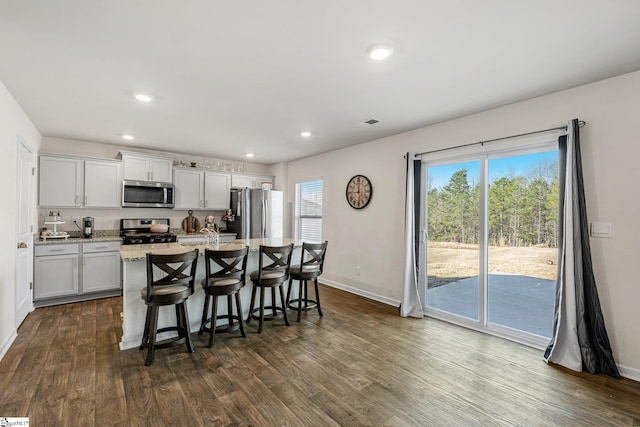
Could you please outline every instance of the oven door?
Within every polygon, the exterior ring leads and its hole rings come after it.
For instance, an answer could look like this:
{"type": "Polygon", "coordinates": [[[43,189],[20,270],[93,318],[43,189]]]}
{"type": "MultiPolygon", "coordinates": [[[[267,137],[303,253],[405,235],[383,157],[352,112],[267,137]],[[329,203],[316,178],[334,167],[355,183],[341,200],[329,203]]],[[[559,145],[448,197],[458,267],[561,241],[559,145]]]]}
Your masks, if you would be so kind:
{"type": "Polygon", "coordinates": [[[127,181],[123,181],[122,203],[122,207],[159,207],[174,208],[173,195],[174,188],[172,184],[157,182],[127,181]]]}

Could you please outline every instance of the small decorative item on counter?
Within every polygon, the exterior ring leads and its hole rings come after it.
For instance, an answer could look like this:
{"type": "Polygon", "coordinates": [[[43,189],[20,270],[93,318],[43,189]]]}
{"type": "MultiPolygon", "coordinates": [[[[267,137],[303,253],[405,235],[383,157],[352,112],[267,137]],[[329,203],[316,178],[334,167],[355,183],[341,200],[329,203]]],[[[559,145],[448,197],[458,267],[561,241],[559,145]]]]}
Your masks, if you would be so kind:
{"type": "Polygon", "coordinates": [[[51,231],[46,228],[41,228],[40,235],[40,237],[44,238],[48,237],[51,233],[51,231]]]}
{"type": "Polygon", "coordinates": [[[261,186],[262,188],[262,190],[271,190],[272,188],[272,183],[270,182],[262,182],[261,186]]]}
{"type": "Polygon", "coordinates": [[[188,210],[188,217],[184,218],[182,222],[182,227],[185,232],[189,234],[190,233],[197,233],[200,228],[200,224],[199,220],[195,217],[193,216],[193,212],[192,210],[188,210]]]}
{"type": "Polygon", "coordinates": [[[190,162],[190,166],[194,168],[198,165],[197,164],[196,162],[190,162]]]}
{"type": "Polygon", "coordinates": [[[235,220],[235,216],[232,211],[231,209],[228,209],[224,215],[222,216],[222,220],[225,221],[230,222],[234,222],[235,220]]]}

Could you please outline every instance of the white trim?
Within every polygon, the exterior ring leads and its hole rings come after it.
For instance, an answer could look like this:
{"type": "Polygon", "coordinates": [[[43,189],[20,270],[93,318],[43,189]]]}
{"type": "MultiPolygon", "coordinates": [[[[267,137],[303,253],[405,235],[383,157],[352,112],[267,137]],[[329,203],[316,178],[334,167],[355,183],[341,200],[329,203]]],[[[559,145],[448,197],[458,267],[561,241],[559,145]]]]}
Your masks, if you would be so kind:
{"type": "Polygon", "coordinates": [[[635,381],[639,381],[640,383],[640,369],[633,368],[618,364],[617,365],[618,369],[621,376],[635,381]]]}
{"type": "Polygon", "coordinates": [[[319,283],[357,295],[376,301],[389,305],[396,307],[400,306],[401,301],[376,294],[346,285],[336,282],[322,278],[323,279],[319,279],[319,283]]]}
{"type": "Polygon", "coordinates": [[[17,337],[17,329],[13,328],[11,332],[7,339],[0,348],[0,360],[1,362],[3,358],[6,354],[14,342],[17,337]]]}

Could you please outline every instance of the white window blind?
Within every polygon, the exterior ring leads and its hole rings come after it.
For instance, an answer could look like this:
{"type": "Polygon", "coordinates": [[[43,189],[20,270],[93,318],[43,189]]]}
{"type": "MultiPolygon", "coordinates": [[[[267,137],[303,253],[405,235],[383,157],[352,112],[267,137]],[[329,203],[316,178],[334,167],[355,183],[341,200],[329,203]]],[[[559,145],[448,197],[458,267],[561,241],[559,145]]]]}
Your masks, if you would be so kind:
{"type": "Polygon", "coordinates": [[[322,180],[309,181],[296,184],[295,209],[295,234],[297,239],[310,242],[322,242],[322,180]]]}

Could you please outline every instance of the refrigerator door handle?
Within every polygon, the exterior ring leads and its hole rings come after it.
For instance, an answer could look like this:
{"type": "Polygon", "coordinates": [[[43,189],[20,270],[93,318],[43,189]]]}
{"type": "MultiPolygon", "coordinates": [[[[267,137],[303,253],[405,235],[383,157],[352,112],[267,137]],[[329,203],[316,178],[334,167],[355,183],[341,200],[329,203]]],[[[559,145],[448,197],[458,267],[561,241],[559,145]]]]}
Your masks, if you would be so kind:
{"type": "Polygon", "coordinates": [[[267,212],[268,202],[265,198],[262,203],[263,204],[262,208],[262,231],[261,229],[262,238],[266,238],[266,230],[267,212]]]}

